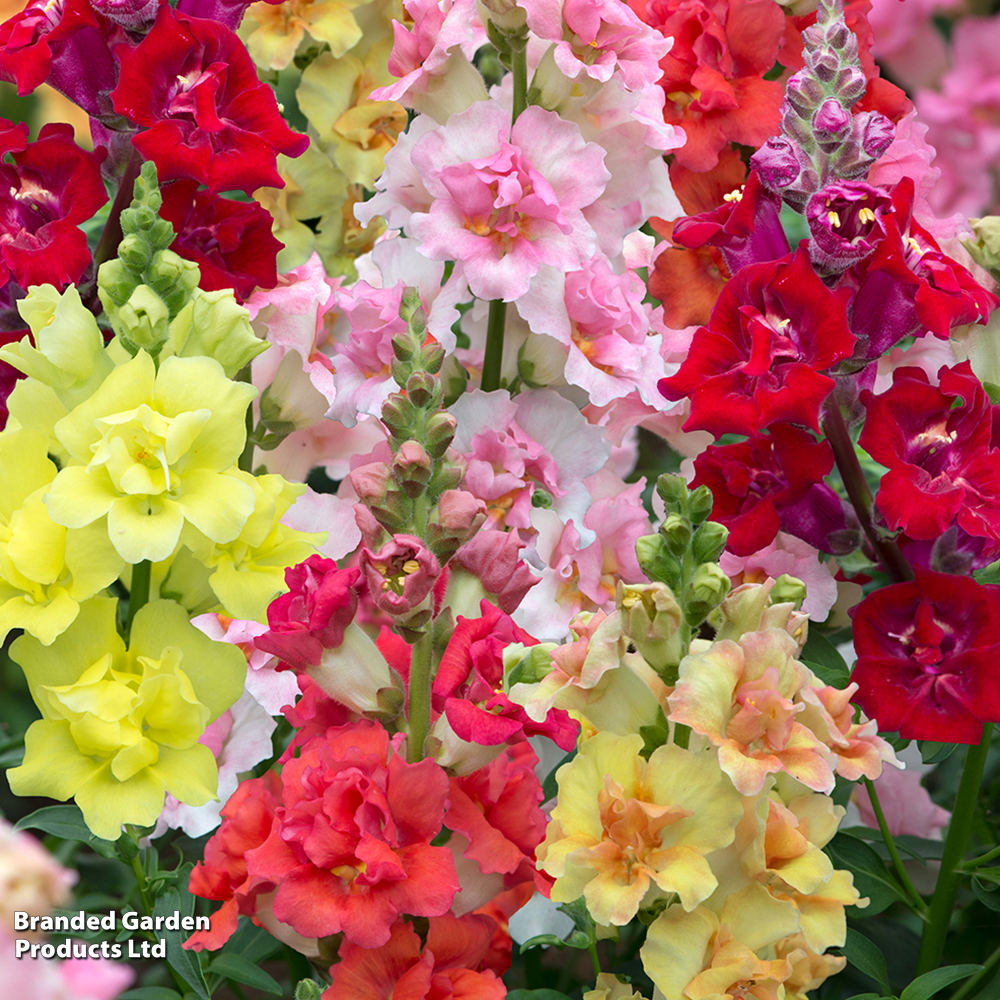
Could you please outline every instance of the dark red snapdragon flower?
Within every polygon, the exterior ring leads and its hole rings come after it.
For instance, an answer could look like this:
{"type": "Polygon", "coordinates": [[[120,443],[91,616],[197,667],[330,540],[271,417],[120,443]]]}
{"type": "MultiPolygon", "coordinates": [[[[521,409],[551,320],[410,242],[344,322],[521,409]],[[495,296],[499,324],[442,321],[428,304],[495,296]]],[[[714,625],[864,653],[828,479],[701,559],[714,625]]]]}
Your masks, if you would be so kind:
{"type": "Polygon", "coordinates": [[[192,180],[179,180],[164,186],[160,214],[172,224],[178,236],[170,248],[183,257],[198,264],[201,272],[200,287],[207,291],[232,288],[241,304],[256,288],[273,288],[277,282],[276,258],[283,245],[272,234],[273,218],[259,204],[220,197],[206,190],[197,190],[199,184],[192,180]]]}
{"type": "Polygon", "coordinates": [[[877,245],[873,254],[845,274],[845,282],[856,288],[852,309],[852,329],[858,339],[858,357],[875,360],[904,337],[921,334],[924,329],[940,339],[947,339],[955,326],[985,321],[1000,300],[981,286],[966,268],[943,253],[934,238],[913,219],[914,184],[911,178],[905,176],[891,191],[892,211],[882,217],[886,235],[877,245]]]}
{"type": "Polygon", "coordinates": [[[116,62],[110,47],[116,42],[128,43],[126,38],[114,24],[96,12],[87,0],[50,0],[30,4],[0,26],[0,79],[17,84],[19,95],[27,95],[46,81],[95,118],[115,118],[107,95],[116,82],[116,62]]]}
{"type": "Polygon", "coordinates": [[[14,166],[0,160],[0,285],[12,275],[21,288],[47,283],[60,287],[80,279],[92,259],[85,235],[77,226],[90,218],[108,199],[99,168],[106,151],[87,152],[75,144],[71,125],[53,122],[42,127],[38,140],[28,144],[28,126],[0,119],[0,158],[10,152],[14,166]]]}
{"type": "Polygon", "coordinates": [[[826,440],[817,441],[806,431],[787,424],[778,424],[770,427],[770,434],[763,434],[736,444],[721,446],[711,445],[694,460],[695,475],[691,486],[707,485],[712,490],[714,501],[711,518],[730,529],[726,547],[738,556],[745,556],[761,550],[772,542],[780,530],[802,539],[821,551],[836,554],[852,551],[858,543],[858,530],[840,498],[822,481],[832,468],[834,460],[832,449],[826,440]]]}
{"type": "Polygon", "coordinates": [[[276,170],[277,153],[298,157],[307,147],[309,139],[290,130],[279,113],[272,89],[259,81],[247,49],[232,30],[217,22],[180,16],[168,4],[160,7],[154,27],[136,48],[120,52],[121,68],[118,86],[110,95],[116,110],[146,129],[132,139],[144,158],[155,162],[161,182],[178,178],[193,178],[216,192],[237,189],[250,193],[260,186],[283,187],[283,182],[276,170]]]}
{"type": "Polygon", "coordinates": [[[861,180],[834,182],[812,195],[804,209],[812,237],[809,246],[811,258],[822,272],[839,273],[873,253],[886,234],[883,217],[893,211],[892,201],[885,192],[861,180]]]}
{"type": "Polygon", "coordinates": [[[847,322],[846,302],[849,291],[828,289],[814,271],[804,247],[787,259],[744,267],[727,283],[706,326],[696,331],[687,357],[676,374],[659,381],[659,390],[668,400],[691,399],[691,415],[684,427],[685,431],[704,429],[718,436],[729,432],[753,435],[764,427],[781,422],[802,424],[818,430],[820,405],[835,385],[832,378],[820,373],[851,354],[855,342],[847,322]]]}
{"type": "Polygon", "coordinates": [[[854,643],[859,657],[850,678],[860,686],[853,699],[882,731],[897,731],[905,738],[972,744],[980,742],[984,722],[1000,722],[1000,587],[979,585],[970,578],[916,569],[916,581],[886,586],[875,591],[851,611],[854,622],[854,643]]]}
{"type": "Polygon", "coordinates": [[[858,443],[877,461],[889,469],[882,478],[875,502],[892,530],[902,529],[912,540],[932,540],[942,535],[953,523],[969,535],[1000,542],[1000,452],[990,447],[993,406],[968,362],[939,370],[940,386],[931,386],[925,371],[910,366],[895,370],[892,387],[878,396],[863,395],[868,415],[858,443]]]}
{"type": "Polygon", "coordinates": [[[679,220],[674,224],[672,236],[675,242],[688,249],[697,249],[707,244],[720,249],[731,275],[747,264],[766,262],[786,257],[790,252],[788,240],[780,222],[781,198],[764,188],[756,171],[751,171],[741,191],[730,194],[717,209],[679,220]]]}

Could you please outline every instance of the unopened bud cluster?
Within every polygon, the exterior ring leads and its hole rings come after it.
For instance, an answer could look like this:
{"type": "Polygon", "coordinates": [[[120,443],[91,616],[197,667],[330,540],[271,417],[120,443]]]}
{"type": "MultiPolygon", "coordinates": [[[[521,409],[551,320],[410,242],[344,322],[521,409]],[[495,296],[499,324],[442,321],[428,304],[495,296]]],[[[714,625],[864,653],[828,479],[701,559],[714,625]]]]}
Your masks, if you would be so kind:
{"type": "Polygon", "coordinates": [[[857,38],[845,24],[841,0],[820,0],[815,24],[803,32],[805,67],[789,79],[782,111],[781,134],[766,141],[764,145],[750,160],[766,187],[780,194],[786,203],[801,213],[811,197],[835,180],[851,180],[867,176],[870,165],[890,146],[896,130],[890,120],[876,111],[852,114],[850,108],[863,96],[867,84],[859,63],[857,38]]]}
{"type": "Polygon", "coordinates": [[[638,539],[636,549],[640,567],[650,580],[667,585],[676,597],[685,621],[689,627],[697,627],[724,599],[730,588],[730,581],[717,562],[728,538],[728,530],[720,524],[708,520],[713,504],[712,492],[704,485],[690,491],[682,477],[675,475],[659,476],[656,488],[665,505],[666,516],[657,533],[638,539]]]}
{"type": "Polygon", "coordinates": [[[123,237],[118,249],[118,258],[106,262],[100,267],[98,277],[98,294],[110,323],[124,346],[134,356],[142,348],[155,357],[168,339],[170,324],[186,304],[201,278],[198,266],[168,249],[175,237],[173,226],[158,214],[162,202],[154,163],[145,162],[135,183],[133,203],[120,214],[123,237]]]}
{"type": "Polygon", "coordinates": [[[377,462],[355,470],[351,479],[360,498],[381,526],[391,535],[406,532],[420,536],[442,564],[485,522],[485,512],[480,501],[458,489],[466,472],[464,461],[451,448],[457,426],[455,417],[442,408],[444,391],[439,374],[446,353],[436,341],[426,339],[426,316],[416,290],[406,290],[399,311],[408,328],[393,338],[392,375],[401,391],[391,394],[382,407],[382,421],[388,431],[393,458],[391,463],[377,462]]]}

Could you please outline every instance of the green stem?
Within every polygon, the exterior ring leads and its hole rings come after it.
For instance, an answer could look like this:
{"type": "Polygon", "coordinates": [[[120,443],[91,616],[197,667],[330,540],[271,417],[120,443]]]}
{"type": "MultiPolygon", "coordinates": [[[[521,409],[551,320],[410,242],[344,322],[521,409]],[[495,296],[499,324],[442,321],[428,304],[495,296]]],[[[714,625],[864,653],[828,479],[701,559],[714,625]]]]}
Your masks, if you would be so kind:
{"type": "Polygon", "coordinates": [[[128,616],[126,626],[126,640],[130,634],[131,629],[136,613],[149,602],[151,575],[151,560],[144,560],[139,563],[133,565],[129,601],[128,616]]]}
{"type": "Polygon", "coordinates": [[[924,927],[916,970],[917,976],[940,967],[949,925],[963,872],[961,866],[971,835],[975,810],[993,728],[993,723],[985,723],[980,744],[969,747],[951,821],[949,827],[936,886],[929,910],[929,923],[924,927]]]}
{"type": "Polygon", "coordinates": [[[1000,846],[998,846],[978,857],[965,862],[960,866],[964,871],[975,869],[984,865],[1000,856],[1000,846]]]}
{"type": "Polygon", "coordinates": [[[500,300],[491,300],[489,306],[486,346],[481,381],[482,391],[490,392],[500,388],[507,303],[500,300]]]}
{"type": "MultiPolygon", "coordinates": [[[[245,415],[246,437],[244,448],[238,459],[238,468],[242,471],[252,474],[254,451],[255,447],[253,437],[254,431],[253,400],[248,403],[245,415]]],[[[251,363],[247,363],[237,374],[235,380],[251,384],[251,363]]]]}
{"type": "Polygon", "coordinates": [[[595,931],[592,930],[589,942],[589,949],[595,974],[595,978],[599,976],[602,971],[599,956],[597,951],[596,942],[595,931]]]}
{"type": "Polygon", "coordinates": [[[972,995],[983,985],[994,969],[1000,962],[1000,945],[988,957],[983,964],[983,968],[963,983],[960,987],[948,1000],[963,1000],[972,995]]]}
{"type": "Polygon", "coordinates": [[[527,36],[522,40],[512,41],[511,48],[511,71],[513,78],[513,98],[512,125],[527,106],[527,61],[526,54],[527,36]]]}
{"type": "Polygon", "coordinates": [[[123,235],[121,224],[121,212],[130,206],[134,196],[134,184],[141,171],[142,157],[134,147],[121,179],[118,190],[103,231],[95,251],[94,258],[95,274],[101,264],[115,256],[123,235]]]}
{"type": "Polygon", "coordinates": [[[857,514],[860,523],[884,568],[894,582],[906,582],[915,578],[911,567],[894,541],[880,537],[872,522],[871,515],[873,498],[857,457],[850,434],[834,394],[830,396],[823,410],[822,428],[833,450],[837,466],[850,500],[857,514]]]}
{"type": "Polygon", "coordinates": [[[409,687],[409,727],[407,760],[410,764],[418,762],[424,758],[424,744],[430,728],[431,689],[433,658],[431,632],[424,632],[412,647],[409,687]]]}
{"type": "Polygon", "coordinates": [[[864,781],[878,824],[882,837],[890,855],[898,879],[906,891],[918,913],[925,914],[927,910],[926,904],[913,884],[905,868],[886,821],[877,792],[871,779],[865,777],[864,781]]]}

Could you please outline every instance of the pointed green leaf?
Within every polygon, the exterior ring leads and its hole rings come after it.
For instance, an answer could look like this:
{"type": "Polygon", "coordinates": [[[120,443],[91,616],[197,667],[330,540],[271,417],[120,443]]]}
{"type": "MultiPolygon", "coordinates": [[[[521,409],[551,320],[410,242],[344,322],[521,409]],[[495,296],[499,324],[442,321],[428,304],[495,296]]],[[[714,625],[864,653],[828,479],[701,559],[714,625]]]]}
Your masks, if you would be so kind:
{"type": "Polygon", "coordinates": [[[95,837],[83,819],[82,813],[76,804],[44,807],[21,819],[15,826],[14,830],[37,829],[63,839],[79,841],[88,845],[99,855],[106,858],[114,858],[116,854],[115,843],[95,837]]]}
{"type": "Polygon", "coordinates": [[[854,913],[855,917],[861,919],[881,912],[894,902],[907,900],[899,885],[887,870],[885,864],[871,846],[853,836],[840,832],[824,849],[836,868],[850,870],[854,875],[854,885],[862,895],[870,898],[869,906],[854,913]]]}
{"type": "Polygon", "coordinates": [[[966,978],[982,970],[984,966],[975,964],[962,964],[939,968],[926,973],[913,980],[903,991],[900,996],[900,1000],[928,1000],[940,991],[951,984],[966,978]]]}
{"type": "Polygon", "coordinates": [[[282,991],[280,984],[267,973],[260,969],[252,962],[240,955],[224,952],[212,961],[207,968],[208,972],[260,990],[267,993],[281,995],[282,991]]]}
{"type": "Polygon", "coordinates": [[[843,951],[848,961],[849,965],[866,975],[875,980],[882,991],[887,994],[891,992],[888,982],[888,974],[885,956],[879,948],[869,939],[853,928],[848,928],[846,934],[846,942],[843,951]]]}

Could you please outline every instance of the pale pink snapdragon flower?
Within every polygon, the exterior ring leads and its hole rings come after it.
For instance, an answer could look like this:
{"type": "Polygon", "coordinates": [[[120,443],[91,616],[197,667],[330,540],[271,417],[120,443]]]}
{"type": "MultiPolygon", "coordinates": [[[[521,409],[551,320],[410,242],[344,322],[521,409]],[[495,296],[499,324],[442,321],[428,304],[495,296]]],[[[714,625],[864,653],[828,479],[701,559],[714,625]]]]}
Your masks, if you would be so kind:
{"type": "Polygon", "coordinates": [[[935,12],[956,7],[959,0],[908,0],[904,3],[899,0],[873,0],[867,19],[874,36],[871,53],[899,84],[909,91],[922,87],[934,86],[948,65],[945,40],[932,21],[935,12]]]}
{"type": "MultiPolygon", "coordinates": [[[[530,534],[532,509],[542,503],[550,505],[560,518],[581,523],[593,500],[583,480],[602,467],[611,451],[599,428],[591,426],[575,406],[552,390],[529,390],[512,399],[506,392],[487,393],[477,390],[465,394],[450,408],[459,423],[452,446],[469,462],[464,487],[487,504],[488,516],[498,527],[517,528],[530,534]]],[[[588,543],[594,539],[588,532],[588,543]]]]}
{"type": "Polygon", "coordinates": [[[649,81],[658,80],[660,73],[658,63],[669,52],[672,42],[640,20],[629,7],[615,0],[535,0],[526,9],[528,27],[540,38],[554,43],[553,54],[555,65],[568,79],[575,80],[582,75],[601,83],[607,83],[616,72],[629,90],[639,90],[649,81]]]}
{"type": "Polygon", "coordinates": [[[481,75],[471,62],[475,52],[487,42],[486,30],[479,17],[475,0],[409,0],[404,5],[414,24],[409,29],[397,20],[393,21],[394,44],[388,63],[388,71],[399,80],[372,92],[371,99],[396,101],[429,116],[442,125],[451,114],[466,110],[473,102],[487,99],[488,95],[481,75]]]}
{"type": "Polygon", "coordinates": [[[272,346],[257,357],[252,364],[253,382],[262,393],[277,382],[281,395],[280,403],[287,404],[303,415],[302,427],[323,419],[334,400],[336,392],[331,359],[322,351],[329,340],[341,278],[329,278],[318,255],[314,253],[306,263],[279,277],[273,289],[259,289],[245,302],[254,332],[272,346]]]}
{"type": "Polygon", "coordinates": [[[586,479],[585,484],[594,500],[580,522],[564,521],[552,510],[533,510],[532,525],[537,531],[529,562],[542,581],[529,591],[513,616],[516,623],[543,641],[560,641],[566,636],[570,621],[582,611],[613,610],[617,583],[646,583],[635,554],[635,544],[638,538],[653,531],[641,501],[645,480],[627,486],[607,468],[586,479]]]}
{"type": "Polygon", "coordinates": [[[418,240],[420,253],[434,261],[456,260],[456,271],[478,298],[512,301],[524,295],[543,264],[564,272],[578,268],[597,250],[597,236],[582,210],[599,199],[610,176],[603,164],[604,150],[583,140],[578,126],[540,108],[529,106],[512,126],[510,110],[493,99],[451,116],[446,124],[414,136],[412,128],[386,159],[386,170],[376,187],[383,193],[365,204],[363,215],[393,211],[392,220],[418,240]],[[423,211],[416,207],[421,194],[407,187],[407,181],[415,172],[430,200],[423,211]],[[409,159],[409,169],[396,173],[397,160],[409,159]],[[405,209],[414,205],[407,219],[405,209]]]}

